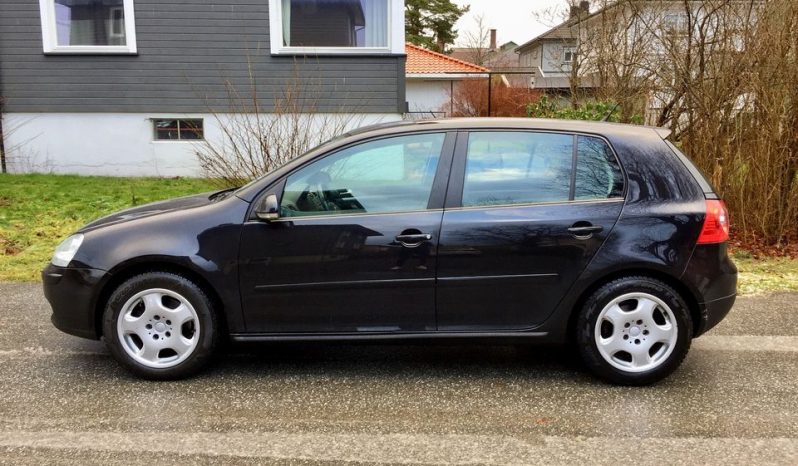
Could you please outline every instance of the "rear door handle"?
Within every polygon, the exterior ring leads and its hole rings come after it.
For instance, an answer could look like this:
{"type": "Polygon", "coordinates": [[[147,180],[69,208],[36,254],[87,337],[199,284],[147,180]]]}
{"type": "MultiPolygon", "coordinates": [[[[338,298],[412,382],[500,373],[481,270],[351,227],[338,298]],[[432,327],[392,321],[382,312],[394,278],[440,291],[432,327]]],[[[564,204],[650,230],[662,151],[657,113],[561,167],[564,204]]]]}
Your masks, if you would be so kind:
{"type": "Polygon", "coordinates": [[[419,234],[401,234],[396,236],[395,239],[402,243],[406,243],[413,244],[431,240],[432,236],[431,234],[425,234],[421,233],[419,234]]]}
{"type": "Polygon", "coordinates": [[[589,238],[593,233],[597,233],[603,231],[603,227],[599,225],[593,225],[586,222],[579,222],[567,229],[571,234],[578,238],[589,238]]]}

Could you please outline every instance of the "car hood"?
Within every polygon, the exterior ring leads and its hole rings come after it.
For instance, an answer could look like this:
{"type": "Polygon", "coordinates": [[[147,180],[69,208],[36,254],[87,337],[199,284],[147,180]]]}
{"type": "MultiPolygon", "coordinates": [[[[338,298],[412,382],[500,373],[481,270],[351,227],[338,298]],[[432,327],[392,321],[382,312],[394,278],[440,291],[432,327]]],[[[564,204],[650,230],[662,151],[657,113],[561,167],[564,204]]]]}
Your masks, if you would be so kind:
{"type": "Polygon", "coordinates": [[[208,192],[200,194],[160,201],[126,209],[100,218],[93,221],[82,227],[78,232],[81,233],[107,226],[131,221],[142,218],[165,214],[171,212],[204,206],[215,202],[214,192],[208,192]]]}

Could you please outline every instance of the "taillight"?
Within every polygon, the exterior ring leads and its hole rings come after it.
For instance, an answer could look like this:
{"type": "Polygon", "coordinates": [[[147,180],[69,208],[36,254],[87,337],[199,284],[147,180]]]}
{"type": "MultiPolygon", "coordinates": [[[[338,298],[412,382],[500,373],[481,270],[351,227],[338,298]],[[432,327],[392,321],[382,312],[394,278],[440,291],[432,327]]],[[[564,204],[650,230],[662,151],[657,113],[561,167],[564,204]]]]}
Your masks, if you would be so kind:
{"type": "Polygon", "coordinates": [[[725,242],[729,239],[729,218],[727,209],[723,200],[706,200],[706,216],[704,222],[703,227],[698,239],[698,244],[709,244],[725,242]]]}

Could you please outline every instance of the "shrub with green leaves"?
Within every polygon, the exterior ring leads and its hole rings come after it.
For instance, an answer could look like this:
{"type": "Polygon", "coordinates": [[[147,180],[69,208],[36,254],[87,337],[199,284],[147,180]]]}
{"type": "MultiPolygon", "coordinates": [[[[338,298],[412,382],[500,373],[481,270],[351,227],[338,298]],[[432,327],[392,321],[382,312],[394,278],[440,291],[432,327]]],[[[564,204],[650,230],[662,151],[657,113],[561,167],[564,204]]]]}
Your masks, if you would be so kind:
{"type": "MultiPolygon", "coordinates": [[[[577,120],[601,121],[606,119],[606,121],[618,122],[620,118],[620,109],[617,103],[609,101],[588,101],[581,104],[575,108],[569,104],[564,106],[544,95],[540,99],[533,103],[528,104],[526,109],[528,117],[535,118],[543,118],[577,120]]],[[[643,120],[642,116],[636,115],[632,117],[632,123],[637,124],[642,124],[643,120]]]]}

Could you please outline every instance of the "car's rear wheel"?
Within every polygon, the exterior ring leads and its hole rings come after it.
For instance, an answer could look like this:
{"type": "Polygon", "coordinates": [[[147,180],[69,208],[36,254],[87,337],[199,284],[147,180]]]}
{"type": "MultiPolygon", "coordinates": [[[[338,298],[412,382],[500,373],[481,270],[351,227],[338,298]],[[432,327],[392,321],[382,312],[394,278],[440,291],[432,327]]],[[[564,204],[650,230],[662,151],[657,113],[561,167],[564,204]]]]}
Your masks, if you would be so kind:
{"type": "Polygon", "coordinates": [[[164,272],[148,272],[131,278],[118,287],[111,295],[104,312],[104,338],[113,356],[136,375],[152,379],[173,379],[189,376],[204,366],[213,353],[217,343],[217,324],[212,304],[200,287],[183,276],[164,272]]]}
{"type": "Polygon", "coordinates": [[[606,284],[590,296],[581,311],[577,324],[577,340],[582,358],[590,370],[599,376],[614,383],[629,385],[643,385],[658,381],[669,375],[681,364],[689,349],[692,336],[692,322],[686,302],[675,290],[661,281],[646,277],[625,277],[606,284]]]}

